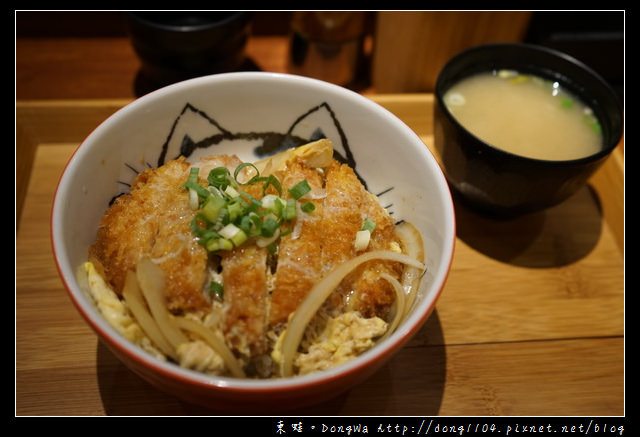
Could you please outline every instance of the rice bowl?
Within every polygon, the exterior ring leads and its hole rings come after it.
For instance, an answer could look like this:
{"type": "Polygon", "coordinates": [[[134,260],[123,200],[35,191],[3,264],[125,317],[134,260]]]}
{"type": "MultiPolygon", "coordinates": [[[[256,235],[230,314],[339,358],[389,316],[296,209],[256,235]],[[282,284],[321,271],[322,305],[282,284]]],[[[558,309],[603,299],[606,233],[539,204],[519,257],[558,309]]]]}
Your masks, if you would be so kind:
{"type": "Polygon", "coordinates": [[[261,73],[231,73],[190,80],[156,91],[124,107],[95,130],[77,150],[67,166],[58,186],[52,216],[52,236],[56,263],[73,302],[101,339],[132,370],[159,388],[191,402],[227,409],[270,406],[277,409],[313,403],[332,397],[365,379],[378,369],[411,338],[429,316],[444,285],[452,259],[455,234],[453,208],[446,182],[435,160],[419,137],[388,111],[362,96],[342,88],[312,79],[286,75],[261,73]],[[85,261],[106,205],[125,190],[136,174],[130,169],[152,167],[182,154],[194,160],[211,154],[233,153],[248,161],[254,161],[300,143],[312,141],[319,138],[329,138],[340,156],[349,162],[366,183],[370,192],[377,193],[395,220],[413,223],[424,238],[426,273],[422,279],[413,308],[392,334],[375,346],[349,362],[336,367],[307,375],[261,380],[208,375],[156,359],[122,337],[102,316],[76,278],[77,269],[85,261]]]}

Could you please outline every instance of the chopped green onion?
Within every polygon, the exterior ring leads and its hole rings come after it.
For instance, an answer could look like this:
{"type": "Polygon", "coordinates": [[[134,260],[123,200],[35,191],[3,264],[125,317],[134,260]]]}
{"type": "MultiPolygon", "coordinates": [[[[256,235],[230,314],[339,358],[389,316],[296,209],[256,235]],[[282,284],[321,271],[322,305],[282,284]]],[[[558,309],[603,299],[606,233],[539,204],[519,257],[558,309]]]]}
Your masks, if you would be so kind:
{"type": "Polygon", "coordinates": [[[363,223],[361,230],[367,230],[371,232],[375,229],[376,225],[376,223],[371,220],[371,219],[367,217],[363,223]]]}
{"type": "Polygon", "coordinates": [[[231,198],[236,198],[240,196],[240,194],[233,186],[229,185],[228,186],[224,188],[224,193],[231,198]]]}
{"type": "Polygon", "coordinates": [[[303,212],[308,213],[313,212],[315,209],[315,205],[311,202],[307,202],[301,205],[301,209],[303,212]]]}
{"type": "Polygon", "coordinates": [[[292,220],[296,218],[297,216],[297,211],[296,204],[295,200],[291,199],[288,199],[283,211],[282,212],[282,216],[284,220],[292,220]]]}
{"type": "Polygon", "coordinates": [[[229,223],[221,229],[220,229],[219,233],[223,238],[230,239],[236,235],[240,230],[241,229],[232,223],[229,223]]]}
{"type": "MultiPolygon", "coordinates": [[[[198,181],[199,168],[193,167],[190,170],[188,178],[182,188],[190,191],[190,196],[192,195],[190,189],[197,193],[199,197],[203,198],[207,198],[210,194],[208,190],[199,184],[198,181]]],[[[190,201],[191,204],[191,198],[190,201]]]]}
{"type": "Polygon", "coordinates": [[[235,247],[237,247],[244,243],[248,238],[247,234],[239,227],[233,224],[234,223],[230,223],[220,229],[219,233],[222,238],[226,239],[231,241],[235,247]]]}
{"type": "Polygon", "coordinates": [[[269,210],[273,213],[278,216],[282,216],[284,210],[286,206],[286,201],[279,197],[277,197],[274,202],[273,207],[269,210]]]}
{"type": "Polygon", "coordinates": [[[272,218],[266,218],[262,224],[261,233],[260,235],[264,237],[269,238],[273,236],[280,225],[280,223],[272,218]]]}
{"type": "Polygon", "coordinates": [[[288,190],[292,197],[297,200],[299,199],[310,191],[311,191],[311,189],[306,179],[301,181],[288,190]]]}
{"type": "Polygon", "coordinates": [[[231,238],[231,242],[235,245],[233,246],[238,247],[245,243],[248,239],[248,236],[244,231],[240,230],[231,238]]]}
{"type": "Polygon", "coordinates": [[[367,230],[361,230],[356,232],[354,244],[354,248],[357,252],[364,250],[368,247],[370,241],[371,235],[371,231],[367,230]]]}
{"type": "Polygon", "coordinates": [[[250,213],[241,218],[239,226],[245,233],[248,237],[252,237],[257,236],[262,234],[262,230],[263,226],[261,217],[254,213],[250,213]]]}
{"type": "Polygon", "coordinates": [[[233,243],[229,240],[222,238],[215,238],[209,240],[205,243],[205,247],[209,252],[224,251],[233,250],[233,243]]]}
{"type": "Polygon", "coordinates": [[[362,251],[366,249],[370,243],[371,235],[374,230],[377,224],[367,217],[364,221],[361,230],[357,231],[356,234],[354,244],[354,249],[357,251],[362,251]]]}
{"type": "Polygon", "coordinates": [[[235,169],[234,174],[234,178],[237,183],[241,185],[249,185],[255,183],[259,178],[259,171],[255,165],[251,163],[242,163],[235,169]],[[245,168],[246,167],[250,167],[254,169],[256,173],[256,175],[250,179],[250,180],[245,183],[242,183],[238,181],[238,175],[243,168],[245,168]]]}
{"type": "Polygon", "coordinates": [[[206,220],[213,223],[217,221],[221,210],[226,206],[226,202],[223,198],[216,196],[211,195],[207,198],[202,207],[200,212],[206,220]]]}
{"type": "Polygon", "coordinates": [[[213,295],[217,299],[222,302],[224,294],[224,289],[222,284],[218,283],[219,282],[212,281],[209,285],[208,289],[213,295]]]}
{"type": "Polygon", "coordinates": [[[199,168],[195,167],[192,167],[189,172],[189,175],[187,181],[184,185],[191,183],[196,183],[198,182],[199,168]]]}
{"type": "Polygon", "coordinates": [[[268,194],[263,197],[261,202],[261,206],[266,209],[269,210],[275,209],[275,204],[277,199],[279,199],[277,195],[272,194],[268,194]]]}
{"type": "Polygon", "coordinates": [[[229,209],[225,207],[221,210],[218,218],[215,224],[213,224],[217,227],[220,227],[225,225],[231,222],[229,209]]]}
{"type": "Polygon", "coordinates": [[[229,222],[233,222],[241,216],[243,212],[243,208],[241,203],[237,201],[232,201],[227,204],[227,211],[229,214],[229,222]]]}
{"type": "Polygon", "coordinates": [[[279,238],[283,236],[284,235],[280,232],[280,228],[276,228],[272,235],[267,237],[268,236],[261,236],[256,239],[256,244],[260,247],[267,247],[272,244],[276,244],[275,243],[279,238]]]}
{"type": "Polygon", "coordinates": [[[265,184],[263,186],[263,194],[264,196],[269,186],[273,186],[281,197],[282,195],[282,187],[279,180],[273,175],[270,175],[265,178],[260,178],[260,181],[265,181],[265,184]]]}
{"type": "Polygon", "coordinates": [[[583,121],[594,130],[597,134],[601,134],[601,127],[598,121],[597,117],[596,117],[590,112],[586,112],[583,116],[583,121]]]}
{"type": "Polygon", "coordinates": [[[189,202],[190,209],[197,210],[199,206],[199,197],[197,191],[191,188],[188,188],[189,202]]]}
{"type": "Polygon", "coordinates": [[[574,107],[574,102],[571,98],[565,97],[564,96],[561,100],[561,104],[562,108],[568,110],[574,107]]]}
{"type": "Polygon", "coordinates": [[[232,174],[226,167],[217,167],[209,171],[207,178],[208,186],[202,186],[199,177],[199,169],[191,168],[183,188],[189,191],[189,205],[197,211],[191,222],[191,229],[200,244],[211,252],[231,250],[245,243],[250,239],[261,247],[266,247],[272,253],[276,253],[278,239],[293,232],[294,226],[291,222],[298,217],[298,209],[306,213],[314,211],[316,206],[311,202],[298,201],[311,190],[307,180],[302,180],[288,190],[292,198],[286,200],[282,198],[282,186],[276,175],[261,176],[256,166],[250,163],[245,163],[238,166],[232,174]],[[262,183],[262,199],[256,199],[242,189],[249,184],[262,183]],[[255,174],[246,182],[237,181],[243,169],[254,169],[249,175],[255,174]]]}

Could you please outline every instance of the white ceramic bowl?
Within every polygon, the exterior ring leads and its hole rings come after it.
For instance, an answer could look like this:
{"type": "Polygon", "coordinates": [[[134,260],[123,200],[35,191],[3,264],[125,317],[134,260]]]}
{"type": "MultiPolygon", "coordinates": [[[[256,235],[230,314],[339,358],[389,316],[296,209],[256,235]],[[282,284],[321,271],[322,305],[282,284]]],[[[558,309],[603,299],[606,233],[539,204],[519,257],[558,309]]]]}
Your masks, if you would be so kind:
{"type": "Polygon", "coordinates": [[[215,75],[181,82],[151,93],[122,108],[94,130],[72,156],[62,176],[55,197],[51,221],[54,255],[61,278],[78,310],[103,342],[132,370],[157,387],[187,401],[227,410],[272,407],[278,409],[307,405],[333,397],[362,381],[382,366],[418,331],[434,308],[450,269],[455,241],[455,223],[453,205],[446,181],[432,154],[416,134],[394,115],[369,99],[347,89],[309,78],[280,74],[248,72],[215,75]],[[209,376],[156,360],[120,336],[103,318],[76,279],[76,270],[87,259],[87,249],[95,237],[99,220],[111,199],[125,190],[137,170],[178,156],[182,147],[212,143],[207,149],[196,148],[192,156],[232,152],[247,160],[260,157],[259,147],[273,145],[293,146],[293,138],[311,139],[321,134],[332,140],[337,153],[349,159],[372,193],[382,193],[381,202],[389,207],[396,219],[412,222],[422,233],[425,245],[427,272],[422,281],[415,308],[395,333],[379,345],[349,363],[325,372],[285,379],[247,380],[209,376]]]}

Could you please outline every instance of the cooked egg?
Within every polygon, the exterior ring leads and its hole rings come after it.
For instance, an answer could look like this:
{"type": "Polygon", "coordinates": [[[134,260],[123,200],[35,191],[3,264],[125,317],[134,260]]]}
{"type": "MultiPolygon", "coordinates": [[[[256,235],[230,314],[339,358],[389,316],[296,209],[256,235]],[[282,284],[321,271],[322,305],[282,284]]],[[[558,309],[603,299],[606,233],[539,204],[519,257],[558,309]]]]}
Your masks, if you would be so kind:
{"type": "Polygon", "coordinates": [[[109,287],[91,262],[85,262],[82,266],[82,271],[86,276],[86,282],[89,293],[95,302],[97,307],[109,324],[127,339],[153,355],[161,359],[167,358],[155,347],[135,320],[124,302],[120,300],[113,290],[109,287]]]}
{"type": "Polygon", "coordinates": [[[325,329],[319,337],[309,348],[308,352],[299,354],[295,362],[300,374],[304,374],[327,369],[346,362],[358,356],[375,345],[375,339],[383,335],[387,328],[387,323],[379,317],[363,318],[358,311],[350,311],[329,320],[325,329]]]}
{"type": "Polygon", "coordinates": [[[181,344],[176,350],[179,360],[180,366],[205,373],[221,374],[225,369],[225,364],[223,360],[214,350],[201,340],[197,340],[190,342],[181,344]]]}

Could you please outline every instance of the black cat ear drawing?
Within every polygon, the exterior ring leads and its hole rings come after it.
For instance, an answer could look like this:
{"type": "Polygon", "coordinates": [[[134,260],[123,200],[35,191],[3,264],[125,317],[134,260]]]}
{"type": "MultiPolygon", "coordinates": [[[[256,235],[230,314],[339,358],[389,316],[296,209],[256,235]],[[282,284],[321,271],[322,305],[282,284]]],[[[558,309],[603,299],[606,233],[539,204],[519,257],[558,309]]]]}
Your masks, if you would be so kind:
{"type": "Polygon", "coordinates": [[[198,149],[221,143],[225,139],[233,140],[233,134],[229,131],[225,129],[214,119],[209,116],[203,111],[187,103],[182,110],[176,117],[172,124],[157,161],[157,165],[161,166],[168,160],[176,159],[181,156],[189,157],[198,149]]]}
{"type": "Polygon", "coordinates": [[[180,156],[189,157],[201,150],[212,148],[205,153],[210,154],[223,153],[219,150],[213,150],[214,145],[219,147],[229,141],[243,141],[256,142],[253,151],[256,159],[260,159],[290,148],[323,138],[331,138],[334,145],[334,152],[337,159],[355,168],[356,163],[349,146],[347,138],[335,113],[327,103],[322,103],[297,116],[293,117],[290,126],[283,125],[281,130],[276,130],[264,132],[248,131],[244,132],[232,132],[224,127],[222,122],[196,107],[187,103],[172,123],[169,132],[160,152],[157,162],[158,166],[163,165],[168,160],[175,159],[180,156]]]}
{"type": "MultiPolygon", "coordinates": [[[[335,159],[350,166],[367,189],[367,182],[358,171],[356,158],[352,152],[346,135],[336,114],[327,102],[323,102],[294,117],[290,124],[282,126],[281,130],[259,132],[253,131],[233,132],[225,128],[220,120],[189,103],[185,105],[169,127],[167,136],[159,151],[158,157],[155,163],[146,162],[146,167],[158,167],[181,156],[195,159],[201,156],[230,153],[236,153],[240,141],[244,150],[252,150],[254,159],[258,160],[290,148],[297,147],[310,142],[329,137],[333,143],[335,159]]],[[[142,171],[131,164],[125,164],[134,177],[142,171]]],[[[380,198],[394,189],[388,188],[377,194],[380,198]]],[[[392,214],[391,208],[394,204],[383,205],[392,214]]],[[[125,181],[119,182],[128,188],[130,184],[125,181]]]]}
{"type": "Polygon", "coordinates": [[[331,138],[333,145],[335,158],[341,162],[346,163],[356,171],[356,161],[351,151],[347,137],[343,130],[339,120],[329,104],[324,102],[312,108],[305,113],[300,115],[292,124],[287,132],[287,134],[293,137],[306,138],[306,142],[314,141],[325,138],[331,138]]]}

